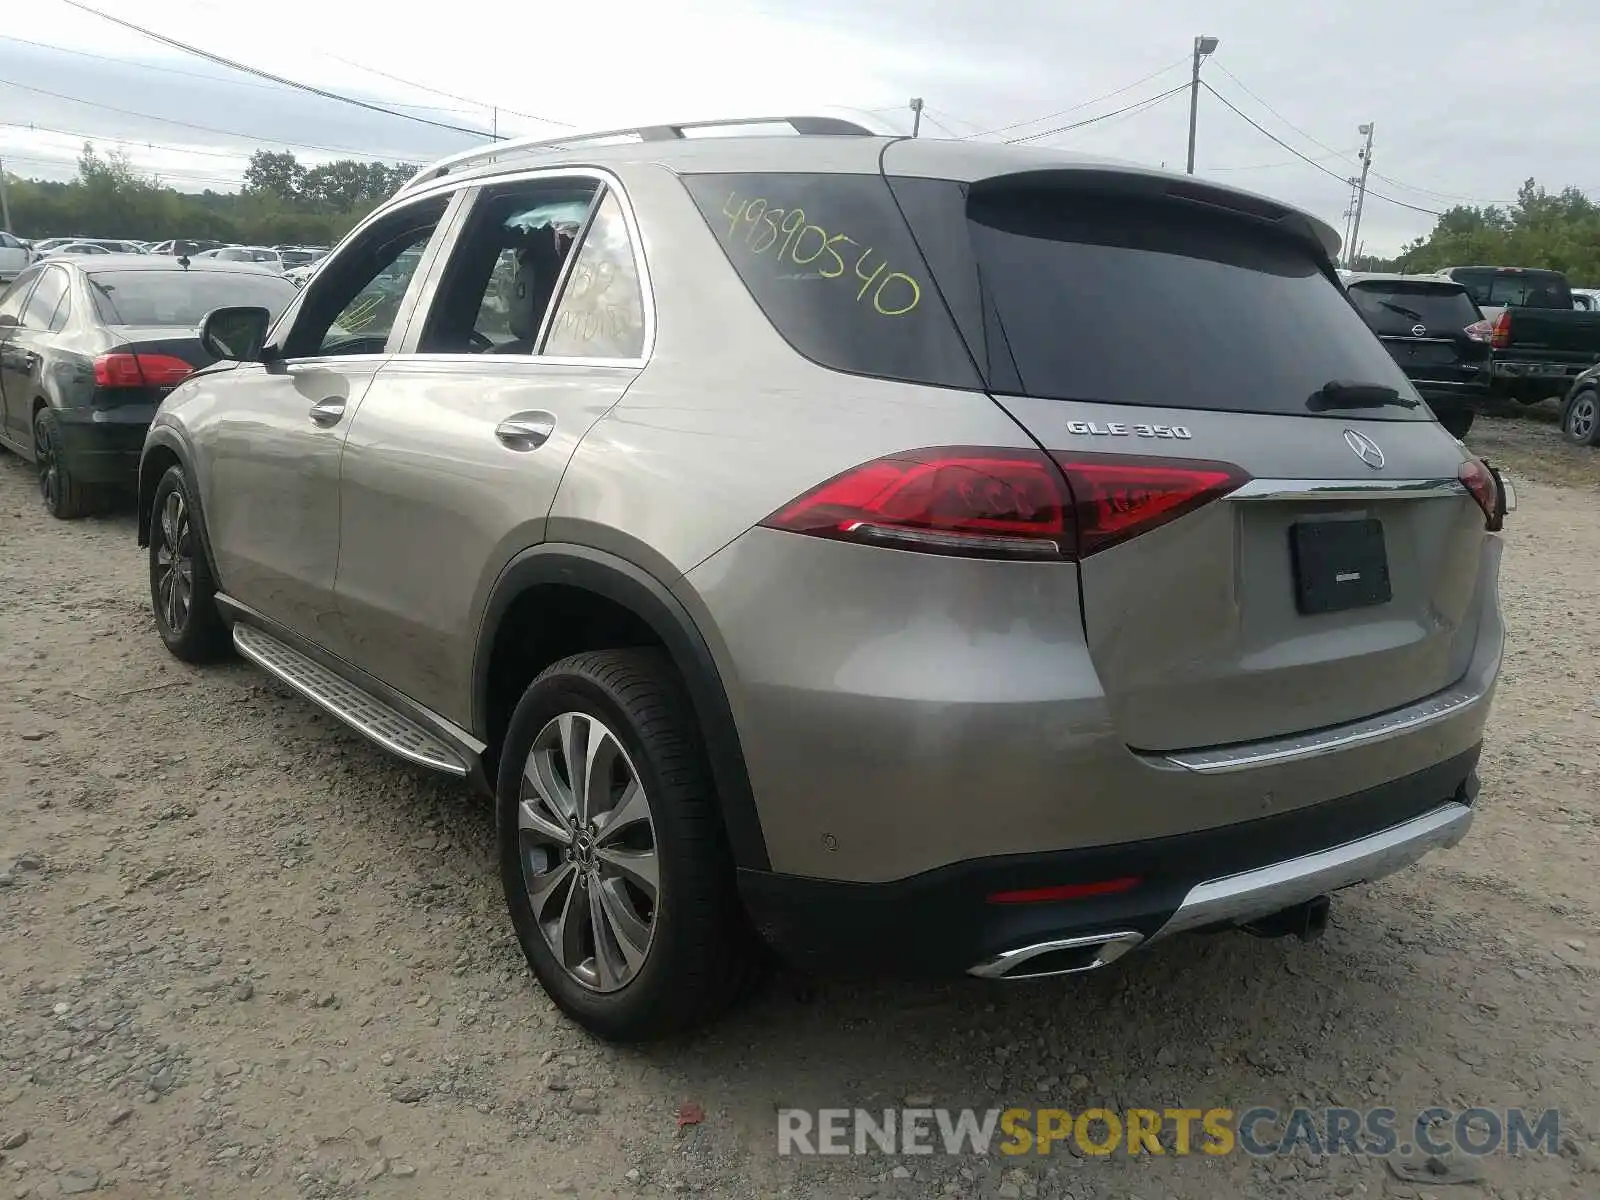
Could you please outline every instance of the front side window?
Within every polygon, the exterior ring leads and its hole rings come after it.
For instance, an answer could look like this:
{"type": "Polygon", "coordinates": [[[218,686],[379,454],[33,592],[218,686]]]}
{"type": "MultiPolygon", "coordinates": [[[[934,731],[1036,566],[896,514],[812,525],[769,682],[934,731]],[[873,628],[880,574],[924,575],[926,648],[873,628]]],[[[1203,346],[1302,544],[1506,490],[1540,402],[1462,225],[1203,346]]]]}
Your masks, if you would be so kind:
{"type": "Polygon", "coordinates": [[[546,356],[594,358],[636,359],[644,353],[644,301],[634,250],[617,193],[607,190],[584,237],[553,317],[543,351],[546,356]]]}
{"type": "Polygon", "coordinates": [[[383,353],[404,297],[450,201],[447,194],[410,204],[382,216],[331,258],[309,285],[283,348],[286,358],[383,353]]]}
{"type": "Polygon", "coordinates": [[[67,289],[67,280],[62,270],[48,270],[41,276],[37,286],[28,300],[21,318],[21,325],[36,330],[49,329],[51,320],[67,289]]]}

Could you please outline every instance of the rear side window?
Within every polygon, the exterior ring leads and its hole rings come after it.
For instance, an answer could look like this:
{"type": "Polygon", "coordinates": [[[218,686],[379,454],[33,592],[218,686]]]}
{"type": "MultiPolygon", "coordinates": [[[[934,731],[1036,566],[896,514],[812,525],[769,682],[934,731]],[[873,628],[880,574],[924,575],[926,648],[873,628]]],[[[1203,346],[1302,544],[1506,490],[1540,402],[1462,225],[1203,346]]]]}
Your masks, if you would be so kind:
{"type": "Polygon", "coordinates": [[[769,320],[797,352],[826,367],[861,375],[963,388],[982,386],[883,177],[875,175],[796,173],[686,175],[687,187],[729,261],[769,320]]]}
{"type": "Polygon", "coordinates": [[[1367,322],[1381,336],[1454,336],[1482,318],[1466,290],[1456,286],[1398,281],[1364,281],[1352,284],[1349,289],[1351,297],[1367,322]]]}
{"type": "MultiPolygon", "coordinates": [[[[1332,380],[1374,383],[1412,394],[1407,380],[1309,246],[1247,217],[1176,199],[1096,193],[1033,175],[970,186],[922,180],[895,180],[922,244],[947,247],[965,232],[970,262],[940,248],[941,284],[967,332],[991,390],[1053,399],[1228,411],[1307,415],[1309,400],[1332,380]]],[[[1383,419],[1428,419],[1427,408],[1383,408],[1383,419]]]]}
{"type": "Polygon", "coordinates": [[[21,318],[21,325],[37,330],[46,330],[50,328],[51,319],[67,290],[68,281],[62,269],[46,270],[40,278],[38,285],[29,298],[21,318]]]}

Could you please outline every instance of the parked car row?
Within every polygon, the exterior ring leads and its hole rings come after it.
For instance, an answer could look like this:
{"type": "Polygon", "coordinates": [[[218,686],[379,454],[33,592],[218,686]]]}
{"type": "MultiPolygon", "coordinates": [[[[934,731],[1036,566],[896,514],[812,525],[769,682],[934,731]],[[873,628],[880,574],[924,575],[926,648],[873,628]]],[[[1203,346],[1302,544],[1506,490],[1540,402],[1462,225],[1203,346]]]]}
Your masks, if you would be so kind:
{"type": "Polygon", "coordinates": [[[48,266],[0,300],[28,330],[55,320],[28,296],[52,270],[96,324],[79,337],[99,376],[83,404],[115,412],[102,388],[138,378],[149,424],[138,466],[138,520],[157,631],[172,655],[195,664],[235,651],[389,751],[496,797],[499,878],[528,966],[564,1012],[605,1038],[643,1039],[707,1020],[737,996],[770,948],[809,967],[1014,980],[1088,972],[1178,933],[1238,928],[1263,936],[1320,934],[1333,894],[1459,842],[1476,813],[1477,762],[1503,650],[1497,576],[1510,487],[1435,421],[1416,383],[1469,387],[1481,372],[1458,287],[1337,277],[1337,234],[1315,216],[1213,182],[1043,149],[897,137],[874,117],[768,118],[792,135],[692,136],[719,122],[497,143],[424,169],[344,240],[299,289],[257,267],[198,258],[175,281],[230,269],[274,294],[213,309],[145,375],[145,342],[100,310],[93,265],[48,266]]]}
{"type": "Polygon", "coordinates": [[[259,268],[165,256],[106,254],[46,258],[25,269],[0,298],[0,443],[35,463],[45,504],[53,516],[65,519],[85,515],[106,490],[133,490],[139,454],[152,418],[162,399],[190,373],[215,361],[198,338],[198,329],[208,311],[247,303],[277,314],[296,292],[280,278],[259,268]]]}

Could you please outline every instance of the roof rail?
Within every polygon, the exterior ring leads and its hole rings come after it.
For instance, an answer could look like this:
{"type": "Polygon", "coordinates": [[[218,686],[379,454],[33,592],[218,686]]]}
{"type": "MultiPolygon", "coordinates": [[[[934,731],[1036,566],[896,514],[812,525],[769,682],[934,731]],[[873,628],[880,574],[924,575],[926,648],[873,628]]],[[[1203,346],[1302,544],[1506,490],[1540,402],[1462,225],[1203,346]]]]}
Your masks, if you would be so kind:
{"type": "Polygon", "coordinates": [[[395,194],[400,195],[421,184],[467,167],[494,162],[503,155],[542,150],[554,151],[595,143],[670,141],[696,136],[697,131],[726,130],[736,133],[743,126],[788,125],[797,135],[902,136],[904,132],[871,114],[842,109],[806,114],[716,118],[693,121],[652,124],[593,131],[583,131],[552,138],[533,136],[508,139],[456,153],[418,170],[395,194]]]}

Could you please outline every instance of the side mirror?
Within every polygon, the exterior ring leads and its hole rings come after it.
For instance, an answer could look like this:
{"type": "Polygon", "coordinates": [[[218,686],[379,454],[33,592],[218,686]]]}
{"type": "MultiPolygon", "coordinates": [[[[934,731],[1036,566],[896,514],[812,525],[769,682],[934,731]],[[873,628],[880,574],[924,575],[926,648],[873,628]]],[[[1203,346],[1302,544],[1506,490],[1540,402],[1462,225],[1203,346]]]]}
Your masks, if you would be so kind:
{"type": "Polygon", "coordinates": [[[259,361],[263,345],[272,320],[270,313],[265,307],[240,307],[217,308],[206,315],[200,327],[200,340],[205,350],[217,359],[247,362],[259,361]]]}
{"type": "Polygon", "coordinates": [[[5,314],[0,314],[0,328],[9,328],[18,327],[20,323],[15,315],[7,313],[5,314]]]}

